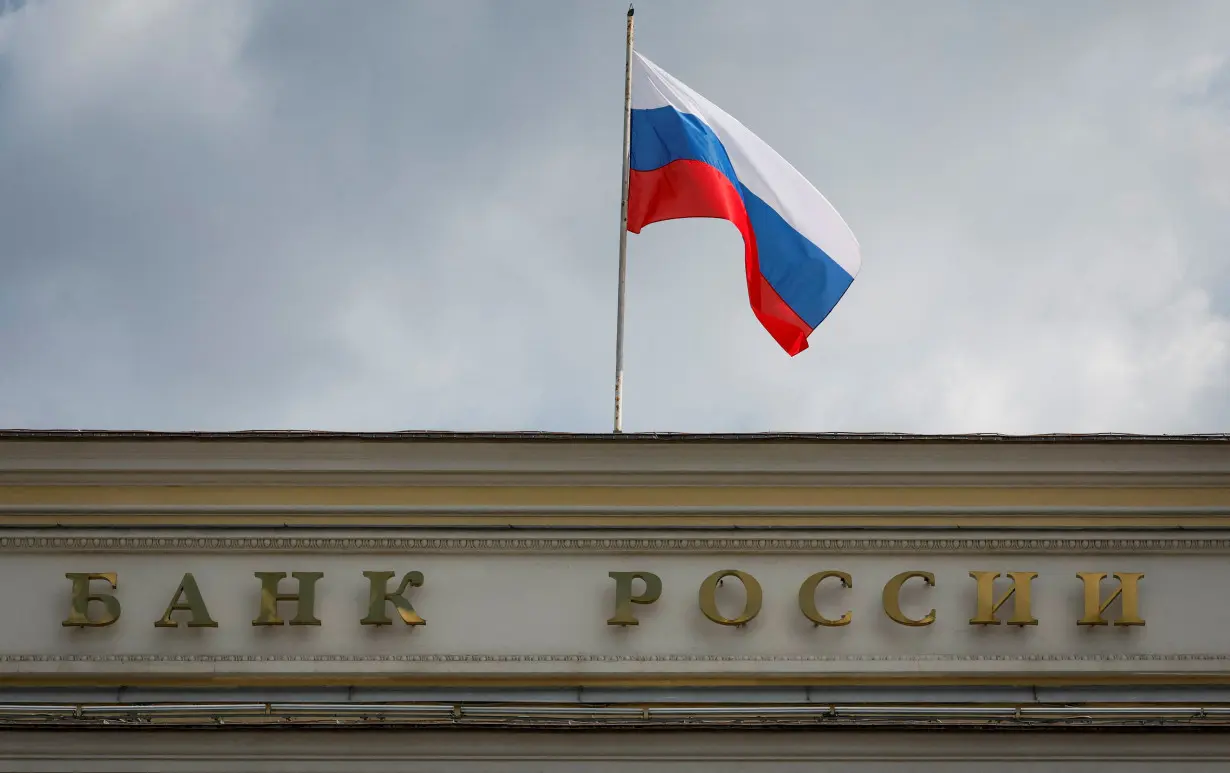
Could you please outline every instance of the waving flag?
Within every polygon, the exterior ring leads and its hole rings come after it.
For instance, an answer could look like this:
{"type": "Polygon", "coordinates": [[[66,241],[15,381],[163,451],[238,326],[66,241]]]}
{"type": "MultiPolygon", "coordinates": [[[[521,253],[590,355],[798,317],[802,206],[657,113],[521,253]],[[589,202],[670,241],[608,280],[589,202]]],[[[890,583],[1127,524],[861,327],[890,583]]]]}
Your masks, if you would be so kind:
{"type": "Polygon", "coordinates": [[[650,223],[679,218],[700,217],[724,219],[734,224],[743,235],[748,292],[752,309],[765,328],[791,357],[807,348],[807,336],[827,317],[857,275],[861,262],[858,241],[835,209],[797,170],[739,122],[638,53],[631,54],[631,130],[629,151],[628,232],[637,233],[650,223]]]}

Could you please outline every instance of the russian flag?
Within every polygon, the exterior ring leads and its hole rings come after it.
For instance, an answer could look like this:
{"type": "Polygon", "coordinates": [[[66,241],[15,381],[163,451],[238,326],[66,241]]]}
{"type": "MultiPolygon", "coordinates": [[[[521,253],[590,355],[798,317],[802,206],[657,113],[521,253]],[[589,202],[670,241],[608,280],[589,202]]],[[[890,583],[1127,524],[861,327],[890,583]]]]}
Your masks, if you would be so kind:
{"type": "Polygon", "coordinates": [[[638,53],[632,61],[632,98],[628,230],[634,234],[650,223],[679,218],[700,217],[726,219],[737,227],[744,238],[747,285],[752,309],[765,328],[791,357],[807,348],[807,336],[826,318],[856,277],[861,264],[858,241],[835,209],[796,169],[739,122],[638,53]]]}

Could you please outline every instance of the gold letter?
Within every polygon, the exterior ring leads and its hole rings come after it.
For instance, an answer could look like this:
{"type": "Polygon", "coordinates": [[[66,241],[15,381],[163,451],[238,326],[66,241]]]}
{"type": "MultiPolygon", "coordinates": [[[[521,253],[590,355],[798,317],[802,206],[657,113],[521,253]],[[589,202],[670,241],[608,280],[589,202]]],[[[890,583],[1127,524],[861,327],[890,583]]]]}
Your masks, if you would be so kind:
{"type": "Polygon", "coordinates": [[[612,571],[608,575],[616,581],[615,598],[615,615],[606,621],[608,625],[639,625],[638,621],[632,612],[631,604],[651,604],[659,599],[662,588],[661,578],[650,572],[624,572],[612,571]],[[641,594],[633,595],[632,584],[635,579],[641,579],[646,587],[641,594]]]}
{"type": "Polygon", "coordinates": [[[154,623],[154,627],[178,627],[178,623],[170,618],[173,611],[188,611],[192,614],[187,624],[188,628],[197,627],[218,627],[217,623],[211,619],[204,601],[194,577],[191,573],[186,573],[183,578],[162,618],[154,623]],[[179,601],[182,595],[184,602],[179,601]]]}
{"type": "Polygon", "coordinates": [[[906,617],[901,610],[899,594],[905,582],[915,577],[922,578],[928,586],[934,587],[935,583],[934,575],[930,572],[918,571],[906,571],[895,576],[885,585],[882,596],[884,612],[894,621],[905,626],[926,626],[932,624],[936,618],[936,612],[933,608],[925,617],[916,620],[906,617]]]}
{"type": "Polygon", "coordinates": [[[363,575],[370,579],[370,598],[367,616],[360,621],[362,625],[391,625],[392,621],[385,613],[386,603],[391,602],[406,625],[425,625],[425,620],[418,615],[408,600],[402,595],[408,587],[419,587],[423,584],[424,578],[422,572],[414,571],[405,574],[400,585],[395,592],[387,592],[387,581],[396,574],[392,571],[364,571],[363,575]]]}
{"type": "Polygon", "coordinates": [[[106,593],[90,594],[89,583],[93,580],[107,581],[112,589],[117,589],[117,574],[113,572],[103,573],[66,573],[65,577],[72,581],[71,609],[68,618],[61,623],[64,627],[102,627],[111,625],[119,619],[121,612],[120,603],[115,596],[106,593]],[[96,620],[89,617],[88,610],[89,604],[96,601],[104,606],[104,616],[96,620]]]}
{"type": "Polygon", "coordinates": [[[1121,581],[1118,589],[1103,603],[1100,599],[1100,583],[1106,577],[1105,573],[1080,572],[1076,575],[1084,582],[1084,616],[1078,621],[1078,625],[1100,626],[1109,624],[1103,614],[1115,599],[1122,596],[1122,616],[1114,621],[1115,626],[1142,626],[1146,623],[1138,614],[1138,583],[1143,577],[1145,573],[1114,573],[1113,577],[1121,581]]]}
{"type": "Polygon", "coordinates": [[[743,626],[759,613],[762,603],[762,591],[760,585],[753,576],[742,571],[730,569],[713,573],[702,582],[699,594],[699,602],[701,610],[708,619],[719,624],[731,626],[743,626]],[[744,585],[746,596],[745,607],[741,615],[735,618],[726,618],[721,615],[716,603],[716,589],[721,580],[729,576],[736,577],[744,585]]]}
{"type": "Polygon", "coordinates": [[[852,588],[852,579],[848,573],[837,571],[824,571],[809,576],[803,583],[799,592],[799,603],[801,610],[806,617],[817,625],[835,627],[848,625],[852,618],[852,613],[848,610],[840,619],[834,620],[826,618],[818,611],[815,600],[815,594],[820,584],[826,579],[831,577],[838,578],[844,588],[852,588]]]}
{"type": "Polygon", "coordinates": [[[970,571],[969,575],[977,580],[976,615],[968,621],[972,625],[997,625],[1001,623],[995,614],[1015,593],[1016,597],[1013,616],[1006,622],[1010,625],[1023,626],[1038,624],[1038,620],[1031,616],[1031,580],[1039,575],[1034,572],[1009,572],[1008,576],[1012,581],[1012,586],[998,602],[994,602],[994,580],[1000,576],[998,572],[970,571]]]}
{"type": "Polygon", "coordinates": [[[299,592],[294,594],[278,594],[278,584],[287,574],[283,572],[257,572],[253,574],[262,582],[260,609],[258,617],[252,621],[252,625],[283,625],[284,621],[278,617],[277,603],[281,601],[297,601],[296,616],[290,620],[290,625],[321,625],[320,621],[314,617],[315,583],[323,576],[323,572],[292,572],[291,577],[299,582],[299,592]]]}

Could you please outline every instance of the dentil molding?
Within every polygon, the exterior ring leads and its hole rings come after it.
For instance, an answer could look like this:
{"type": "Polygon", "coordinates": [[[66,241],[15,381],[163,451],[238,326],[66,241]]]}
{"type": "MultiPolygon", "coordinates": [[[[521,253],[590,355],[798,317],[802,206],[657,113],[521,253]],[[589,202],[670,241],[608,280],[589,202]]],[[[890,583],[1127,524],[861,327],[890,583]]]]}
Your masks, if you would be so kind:
{"type": "Polygon", "coordinates": [[[1230,554],[1230,538],[1188,538],[1149,536],[1087,537],[836,537],[832,538],[711,536],[699,537],[545,537],[429,537],[395,536],[350,537],[332,536],[60,536],[0,536],[0,553],[115,552],[136,553],[377,553],[458,554],[486,553],[651,554],[655,553],[784,554],[831,553],[878,554],[1230,554]]]}

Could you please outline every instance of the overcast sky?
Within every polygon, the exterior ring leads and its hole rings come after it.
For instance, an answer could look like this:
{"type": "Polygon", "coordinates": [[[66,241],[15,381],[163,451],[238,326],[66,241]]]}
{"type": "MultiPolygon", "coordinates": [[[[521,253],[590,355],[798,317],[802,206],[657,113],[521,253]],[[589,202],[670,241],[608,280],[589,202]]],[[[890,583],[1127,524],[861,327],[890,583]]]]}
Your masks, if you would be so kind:
{"type": "MultiPolygon", "coordinates": [[[[0,427],[141,429],[518,429],[610,431],[614,344],[625,5],[610,1],[0,0],[0,427]]],[[[1187,1],[640,0],[636,17],[638,50],[754,130],[814,183],[841,212],[862,244],[863,271],[800,356],[788,358],[756,321],[747,304],[741,239],[731,224],[703,219],[656,224],[629,238],[625,430],[677,431],[1230,432],[1230,1],[1187,1]]]]}

